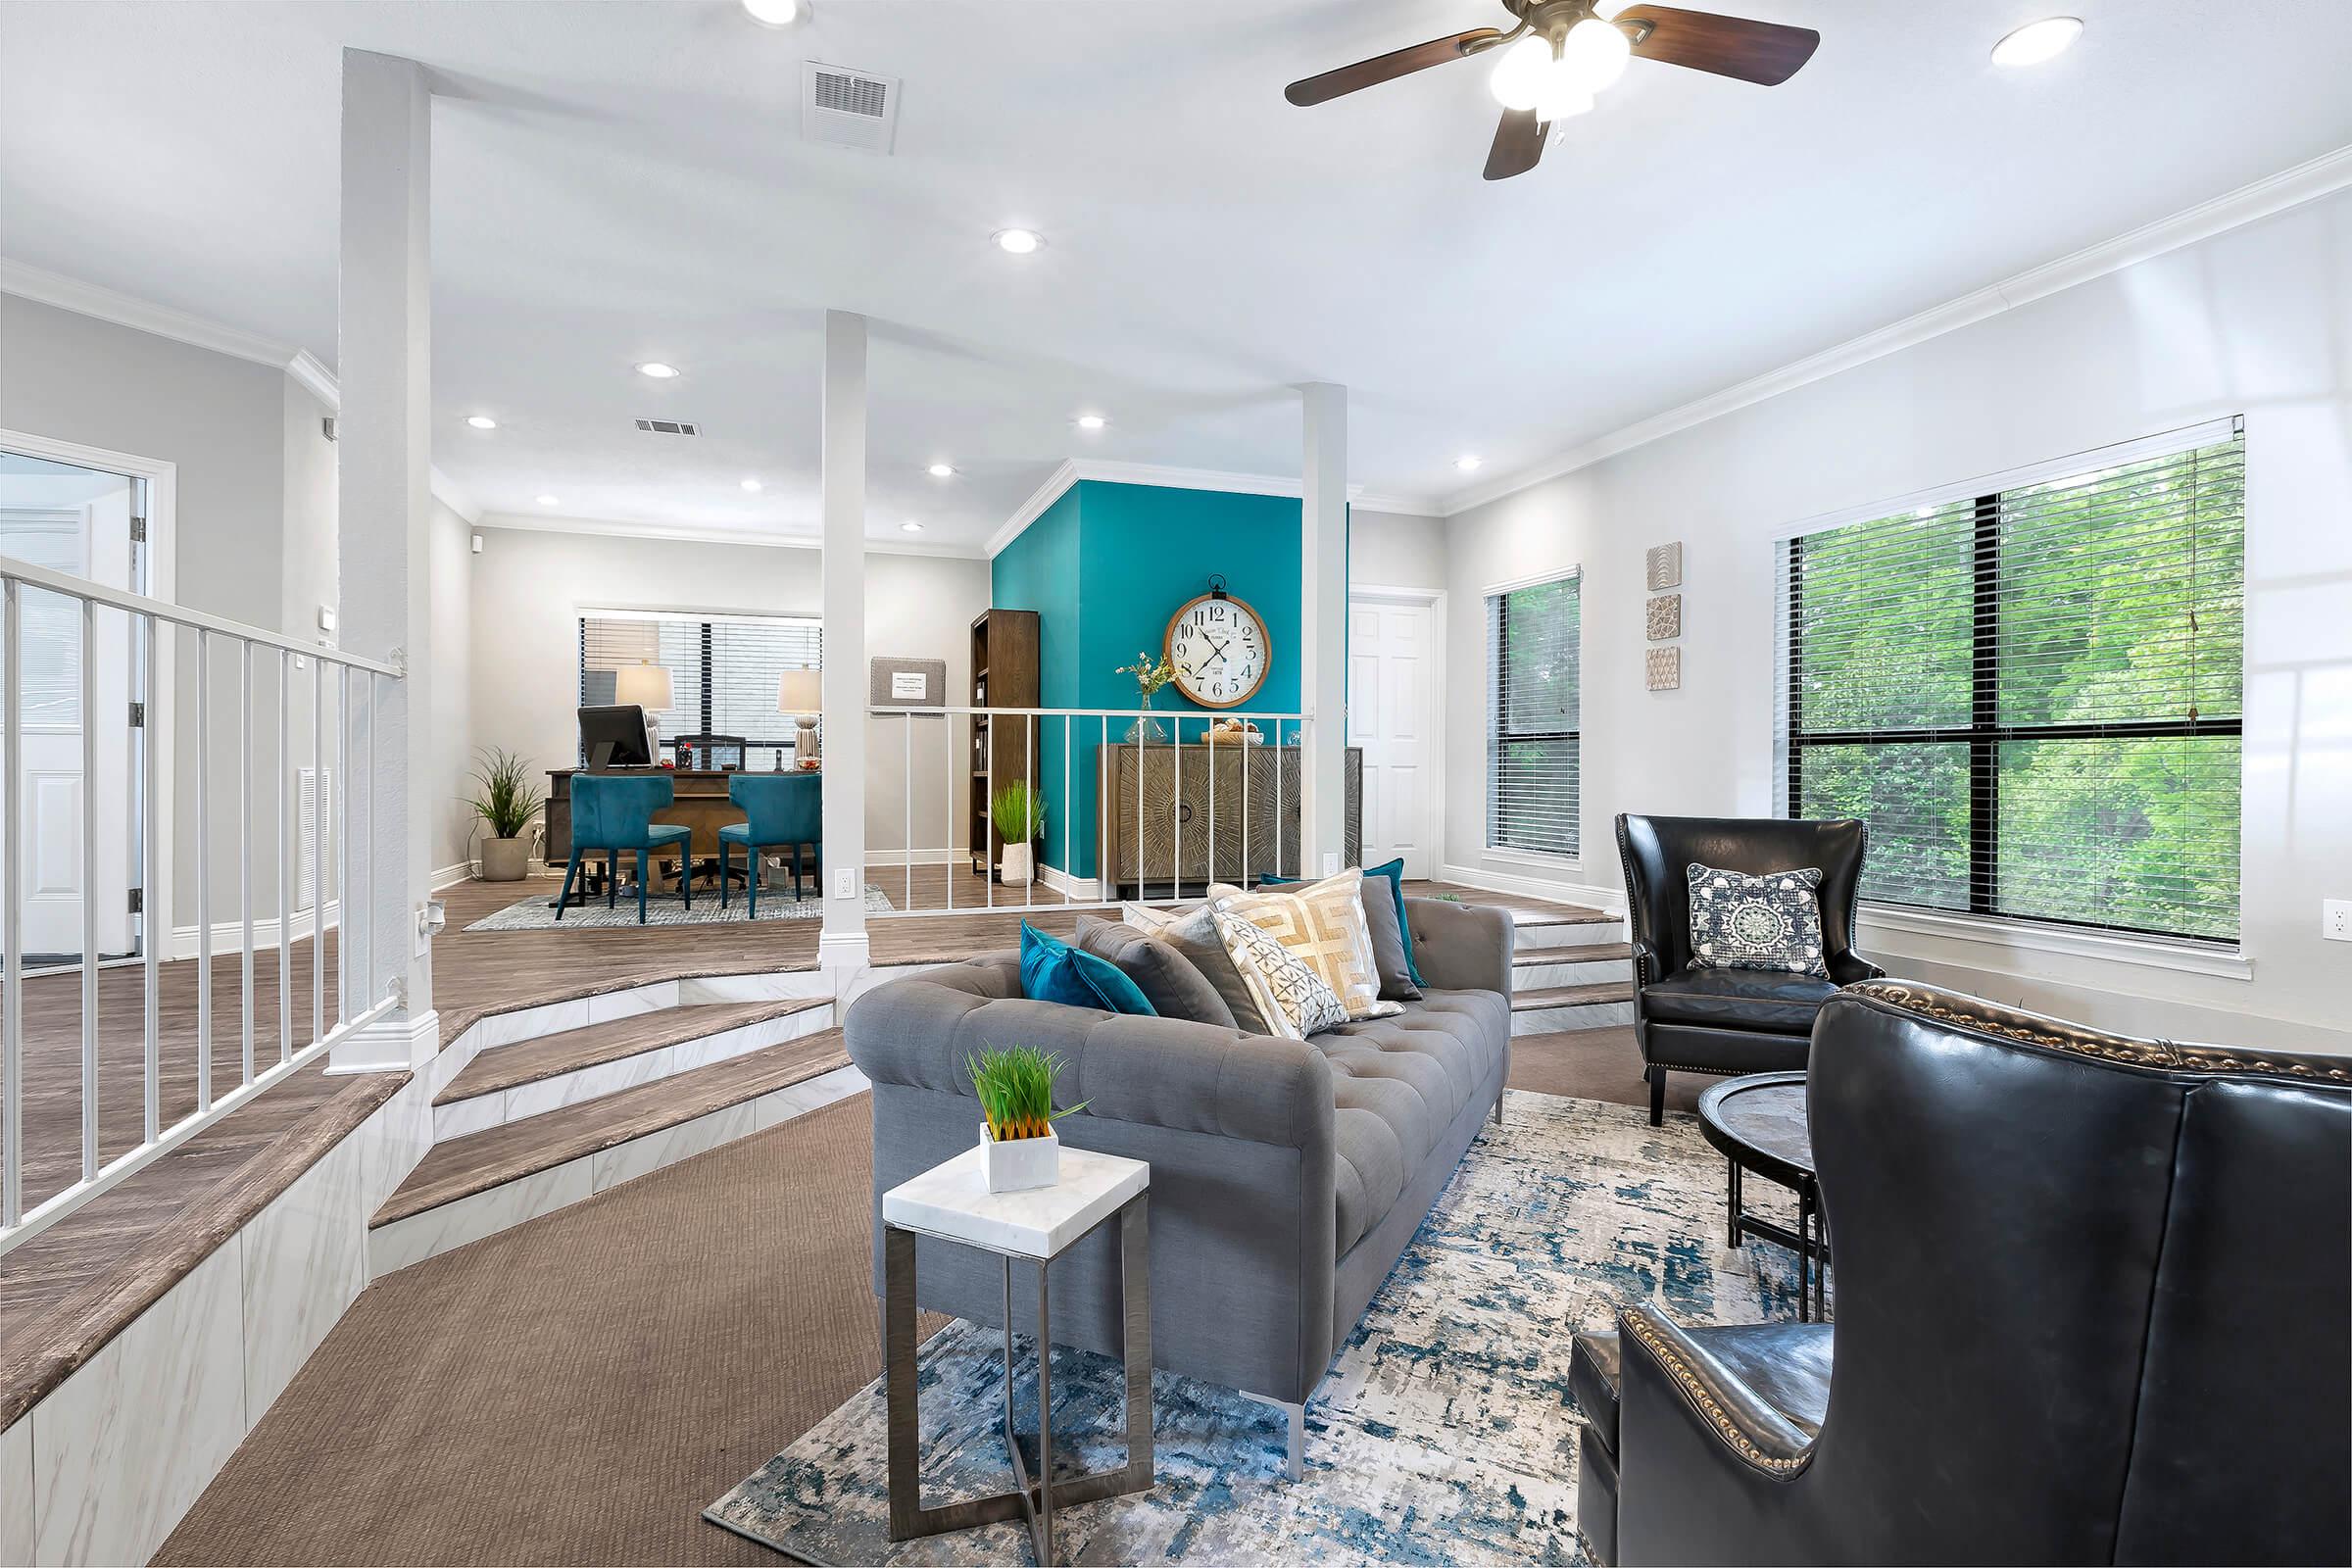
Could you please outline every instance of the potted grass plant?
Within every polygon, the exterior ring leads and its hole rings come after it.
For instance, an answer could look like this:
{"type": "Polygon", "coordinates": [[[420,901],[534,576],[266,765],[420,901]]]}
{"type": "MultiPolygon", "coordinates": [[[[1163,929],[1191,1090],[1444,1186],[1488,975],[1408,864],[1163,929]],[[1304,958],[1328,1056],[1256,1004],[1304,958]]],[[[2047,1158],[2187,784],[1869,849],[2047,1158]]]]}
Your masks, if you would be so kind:
{"type": "Polygon", "coordinates": [[[991,1047],[967,1057],[967,1067],[985,1116],[980,1131],[989,1192],[1002,1193],[1053,1186],[1057,1181],[1059,1143],[1053,1122],[1085,1107],[1083,1103],[1056,1110],[1052,1104],[1054,1084],[1063,1064],[1060,1058],[1027,1046],[1000,1050],[991,1047]]]}
{"type": "Polygon", "coordinates": [[[481,842],[481,879],[490,883],[521,880],[527,871],[529,843],[523,836],[545,803],[523,759],[515,754],[494,748],[484,750],[482,765],[473,774],[480,790],[466,803],[486,826],[490,835],[481,842]]]}
{"type": "Polygon", "coordinates": [[[993,796],[990,806],[992,822],[1002,842],[1001,878],[1008,886],[1024,886],[1033,881],[1036,861],[1034,847],[1045,836],[1047,806],[1045,799],[1024,782],[1010,782],[993,796]]]}

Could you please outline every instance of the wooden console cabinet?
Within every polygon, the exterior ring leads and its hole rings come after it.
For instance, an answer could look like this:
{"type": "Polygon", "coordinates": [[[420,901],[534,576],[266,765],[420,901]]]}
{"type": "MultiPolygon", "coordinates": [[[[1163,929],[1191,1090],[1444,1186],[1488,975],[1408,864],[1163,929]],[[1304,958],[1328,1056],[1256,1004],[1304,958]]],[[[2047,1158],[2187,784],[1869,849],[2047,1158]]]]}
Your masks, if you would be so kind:
{"type": "MultiPolygon", "coordinates": [[[[1180,888],[1198,895],[1211,880],[1245,884],[1263,874],[1298,878],[1302,752],[1298,747],[1163,744],[1111,745],[1098,752],[1098,876],[1109,897],[1164,896],[1180,888]]],[[[1361,752],[1349,747],[1345,754],[1345,864],[1361,863],[1361,752]]]]}

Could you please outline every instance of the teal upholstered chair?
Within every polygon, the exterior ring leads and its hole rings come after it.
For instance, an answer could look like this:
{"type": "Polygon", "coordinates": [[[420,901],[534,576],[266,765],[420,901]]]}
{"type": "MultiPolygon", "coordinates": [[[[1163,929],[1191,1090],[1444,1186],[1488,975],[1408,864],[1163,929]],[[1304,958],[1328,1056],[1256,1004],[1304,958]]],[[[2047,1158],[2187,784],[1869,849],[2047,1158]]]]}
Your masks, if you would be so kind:
{"type": "Polygon", "coordinates": [[[817,845],[821,889],[821,773],[805,772],[770,774],[739,773],[729,780],[729,800],[746,813],[747,820],[719,828],[719,874],[722,907],[728,899],[731,847],[744,845],[749,862],[749,891],[752,918],[756,919],[763,849],[789,847],[792,853],[795,902],[802,898],[804,845],[817,845]]]}
{"type": "Polygon", "coordinates": [[[608,858],[608,907],[615,903],[620,854],[635,853],[640,924],[646,923],[650,857],[657,851],[675,849],[681,854],[680,889],[687,908],[691,908],[692,858],[685,852],[692,829],[683,824],[654,824],[653,813],[673,804],[675,783],[665,771],[614,774],[577,773],[571,778],[571,851],[556,917],[561,920],[584,858],[593,851],[605,851],[608,858]]]}

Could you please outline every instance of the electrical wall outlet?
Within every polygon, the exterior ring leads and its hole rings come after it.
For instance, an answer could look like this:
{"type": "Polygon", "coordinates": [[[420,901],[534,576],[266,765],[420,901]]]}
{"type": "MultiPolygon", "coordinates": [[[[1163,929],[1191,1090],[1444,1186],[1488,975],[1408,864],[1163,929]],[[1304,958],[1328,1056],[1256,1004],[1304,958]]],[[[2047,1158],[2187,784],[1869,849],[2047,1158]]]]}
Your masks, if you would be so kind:
{"type": "Polygon", "coordinates": [[[2352,941],[2352,900],[2325,900],[2323,904],[2323,922],[2322,933],[2325,939],[2339,941],[2352,941]]]}
{"type": "Polygon", "coordinates": [[[1340,870],[1340,855],[1336,852],[1326,852],[1322,857],[1322,875],[1326,877],[1336,875],[1340,870]]]}
{"type": "Polygon", "coordinates": [[[857,892],[854,873],[850,868],[836,868],[834,876],[834,898],[841,900],[851,900],[857,898],[857,892]]]}

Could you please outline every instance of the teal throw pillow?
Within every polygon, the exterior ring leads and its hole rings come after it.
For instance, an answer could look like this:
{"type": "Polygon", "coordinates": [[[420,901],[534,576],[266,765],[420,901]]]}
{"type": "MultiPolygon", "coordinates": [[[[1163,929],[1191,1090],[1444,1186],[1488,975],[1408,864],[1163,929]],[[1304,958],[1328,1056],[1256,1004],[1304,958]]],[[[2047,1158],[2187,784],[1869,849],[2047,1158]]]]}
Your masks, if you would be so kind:
{"type": "Polygon", "coordinates": [[[1022,993],[1025,998],[1136,1015],[1156,1016],[1156,1012],[1138,985],[1113,963],[1044,933],[1024,921],[1021,928],[1020,970],[1022,993]]]}

